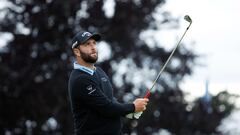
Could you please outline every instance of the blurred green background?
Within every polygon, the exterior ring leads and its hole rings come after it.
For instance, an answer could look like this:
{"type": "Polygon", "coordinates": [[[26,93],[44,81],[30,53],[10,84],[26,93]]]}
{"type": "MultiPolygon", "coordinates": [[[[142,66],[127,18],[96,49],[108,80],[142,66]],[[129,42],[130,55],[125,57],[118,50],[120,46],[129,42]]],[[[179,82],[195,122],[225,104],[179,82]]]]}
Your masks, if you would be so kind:
{"type": "MultiPolygon", "coordinates": [[[[152,82],[155,78],[159,70],[172,51],[165,49],[160,40],[152,40],[151,43],[145,41],[141,35],[147,30],[157,30],[161,31],[162,26],[166,26],[170,29],[179,29],[179,19],[172,16],[170,12],[160,10],[166,4],[165,0],[114,0],[110,3],[104,0],[3,0],[4,6],[1,7],[0,14],[0,35],[6,38],[6,42],[1,42],[0,55],[0,134],[5,135],[68,135],[73,134],[73,121],[70,110],[70,104],[68,98],[67,83],[74,59],[71,49],[71,39],[77,31],[85,30],[102,34],[103,40],[98,44],[99,52],[99,60],[97,65],[101,66],[109,76],[113,84],[115,96],[122,102],[128,102],[132,101],[137,97],[143,96],[146,89],[152,82]]],[[[173,58],[155,88],[155,92],[151,95],[151,99],[147,109],[139,120],[132,120],[124,119],[124,124],[123,132],[127,135],[228,135],[228,133],[222,132],[219,128],[221,121],[228,116],[236,107],[234,103],[238,97],[238,95],[231,94],[226,91],[219,92],[217,95],[211,95],[206,84],[206,91],[205,95],[190,102],[185,99],[186,93],[178,86],[184,76],[191,75],[193,71],[193,67],[198,66],[196,59],[202,56],[187,48],[183,42],[175,53],[173,58]]]]}

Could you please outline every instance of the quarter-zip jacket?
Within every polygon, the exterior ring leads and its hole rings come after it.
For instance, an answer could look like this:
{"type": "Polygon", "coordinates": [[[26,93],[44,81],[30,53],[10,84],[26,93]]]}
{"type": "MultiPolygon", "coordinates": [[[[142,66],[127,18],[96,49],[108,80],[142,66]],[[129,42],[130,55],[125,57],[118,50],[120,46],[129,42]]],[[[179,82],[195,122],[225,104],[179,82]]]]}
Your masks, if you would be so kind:
{"type": "Polygon", "coordinates": [[[74,122],[74,127],[76,135],[120,135],[122,126],[121,117],[134,112],[135,109],[134,104],[128,104],[120,103],[115,100],[113,96],[113,90],[109,79],[103,70],[99,67],[97,67],[93,74],[91,74],[83,70],[77,69],[72,70],[69,80],[69,94],[74,122]]]}

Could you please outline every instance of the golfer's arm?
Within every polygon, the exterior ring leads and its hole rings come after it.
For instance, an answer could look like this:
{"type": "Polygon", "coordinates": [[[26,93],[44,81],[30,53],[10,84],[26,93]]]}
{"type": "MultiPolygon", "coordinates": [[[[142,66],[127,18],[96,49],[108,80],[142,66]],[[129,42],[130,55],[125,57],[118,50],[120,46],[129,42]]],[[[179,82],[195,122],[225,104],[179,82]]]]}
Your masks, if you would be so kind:
{"type": "Polygon", "coordinates": [[[127,104],[116,102],[111,100],[102,92],[100,88],[95,81],[91,78],[87,76],[83,77],[85,78],[80,78],[75,84],[74,89],[78,89],[78,93],[77,93],[84,103],[86,103],[91,109],[95,110],[101,114],[107,117],[124,116],[127,114],[134,112],[135,109],[134,104],[127,104]],[[90,90],[86,88],[92,87],[91,90],[90,90]]]}

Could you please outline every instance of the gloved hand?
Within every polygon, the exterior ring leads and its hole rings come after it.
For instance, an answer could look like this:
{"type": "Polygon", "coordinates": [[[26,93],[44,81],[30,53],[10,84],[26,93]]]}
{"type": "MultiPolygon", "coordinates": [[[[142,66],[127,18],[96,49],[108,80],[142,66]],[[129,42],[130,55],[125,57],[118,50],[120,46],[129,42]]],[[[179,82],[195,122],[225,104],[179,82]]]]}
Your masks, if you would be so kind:
{"type": "Polygon", "coordinates": [[[143,112],[146,108],[147,102],[150,101],[146,98],[137,98],[133,103],[135,107],[135,113],[131,113],[126,115],[127,118],[131,119],[136,118],[134,119],[139,119],[143,112]]]}
{"type": "Polygon", "coordinates": [[[126,118],[133,119],[134,117],[134,113],[129,113],[131,114],[127,114],[126,117],[126,118]]]}
{"type": "Polygon", "coordinates": [[[134,118],[139,119],[143,112],[141,111],[142,112],[138,112],[134,113],[134,118]]]}
{"type": "Polygon", "coordinates": [[[131,119],[136,118],[134,119],[139,119],[143,112],[134,112],[136,113],[131,113],[126,115],[127,118],[131,119]]]}

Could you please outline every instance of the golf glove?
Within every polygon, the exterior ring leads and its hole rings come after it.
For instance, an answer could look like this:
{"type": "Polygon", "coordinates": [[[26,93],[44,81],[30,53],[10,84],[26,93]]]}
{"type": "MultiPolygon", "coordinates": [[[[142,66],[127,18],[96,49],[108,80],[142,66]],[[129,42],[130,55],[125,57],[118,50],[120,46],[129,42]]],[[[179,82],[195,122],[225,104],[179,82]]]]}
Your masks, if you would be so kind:
{"type": "Polygon", "coordinates": [[[134,113],[131,113],[126,115],[126,117],[130,119],[135,119],[133,118],[138,119],[139,119],[143,112],[138,112],[134,113]]]}

